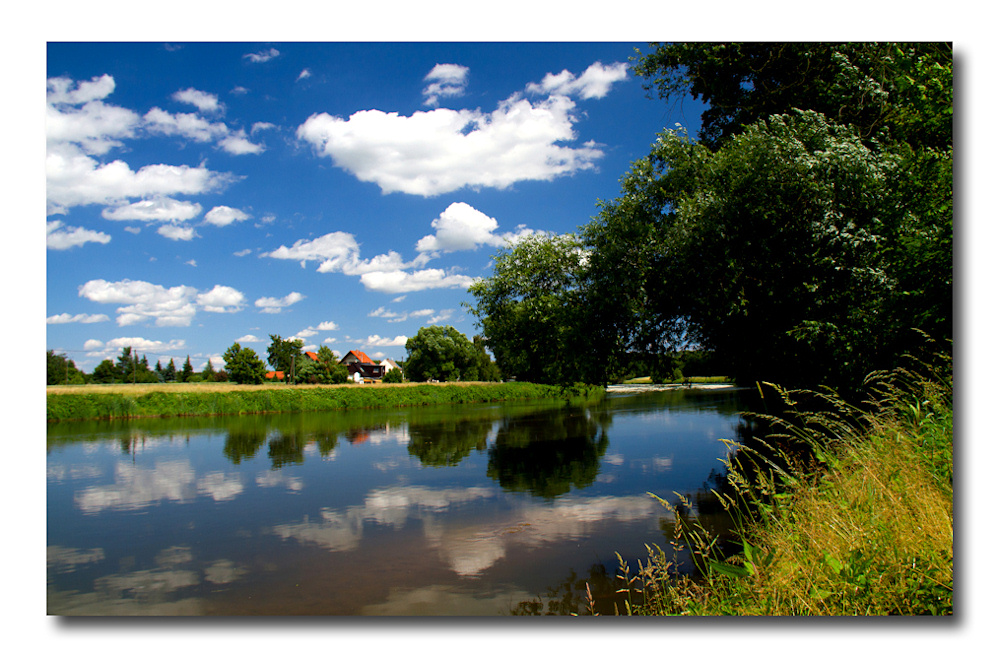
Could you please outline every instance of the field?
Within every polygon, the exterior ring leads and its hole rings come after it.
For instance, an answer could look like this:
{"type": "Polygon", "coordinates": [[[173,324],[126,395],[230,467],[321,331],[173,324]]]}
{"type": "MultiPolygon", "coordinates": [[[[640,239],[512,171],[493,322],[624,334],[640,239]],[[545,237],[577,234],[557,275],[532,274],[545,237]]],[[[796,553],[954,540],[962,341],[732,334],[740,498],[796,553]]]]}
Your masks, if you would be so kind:
{"type": "Polygon", "coordinates": [[[46,415],[48,422],[77,420],[216,415],[229,415],[415,406],[538,399],[568,399],[591,398],[603,394],[603,387],[559,387],[520,382],[495,383],[464,382],[458,383],[303,385],[268,384],[253,386],[218,383],[177,384],[59,386],[47,387],[46,415]]]}

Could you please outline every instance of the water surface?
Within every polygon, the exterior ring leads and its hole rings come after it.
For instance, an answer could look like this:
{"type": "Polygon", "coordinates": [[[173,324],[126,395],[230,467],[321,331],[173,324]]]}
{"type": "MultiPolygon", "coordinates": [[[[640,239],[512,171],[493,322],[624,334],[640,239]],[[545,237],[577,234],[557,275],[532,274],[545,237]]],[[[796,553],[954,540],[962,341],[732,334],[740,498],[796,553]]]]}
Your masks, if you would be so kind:
{"type": "Polygon", "coordinates": [[[585,407],[556,403],[460,405],[392,410],[50,424],[48,431],[47,485],[48,613],[60,615],[495,615],[525,609],[525,602],[550,600],[561,588],[577,595],[586,576],[614,572],[617,552],[629,560],[645,556],[645,543],[667,544],[672,518],[647,492],[671,498],[673,491],[693,496],[712,486],[723,471],[724,439],[739,439],[739,392],[690,390],[610,396],[600,404],[585,407]]]}

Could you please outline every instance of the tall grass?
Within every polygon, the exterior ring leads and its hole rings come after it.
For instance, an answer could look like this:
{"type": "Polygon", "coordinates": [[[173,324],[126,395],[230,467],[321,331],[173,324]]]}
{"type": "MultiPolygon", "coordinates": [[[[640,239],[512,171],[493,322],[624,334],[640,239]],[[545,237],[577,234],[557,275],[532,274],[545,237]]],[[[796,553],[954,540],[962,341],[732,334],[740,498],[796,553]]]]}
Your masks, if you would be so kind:
{"type": "Polygon", "coordinates": [[[406,385],[350,386],[257,386],[216,388],[208,387],[184,389],[162,385],[133,390],[124,387],[107,391],[63,391],[47,394],[47,418],[49,422],[71,420],[274,413],[306,411],[334,411],[350,409],[396,407],[483,402],[497,402],[549,398],[575,400],[593,398],[603,393],[602,387],[558,387],[519,382],[499,384],[406,385]]]}
{"type": "Polygon", "coordinates": [[[741,447],[730,455],[728,491],[716,493],[719,500],[733,514],[735,538],[719,538],[660,498],[661,503],[674,513],[676,534],[666,550],[649,545],[647,559],[634,567],[620,563],[620,613],[650,615],[929,615],[953,613],[952,394],[950,358],[941,356],[933,367],[916,367],[875,375],[867,382],[872,392],[867,404],[855,406],[828,392],[787,391],[772,386],[788,411],[757,417],[775,428],[765,443],[741,447]],[[685,548],[696,568],[694,575],[682,575],[678,561],[685,548]]]}

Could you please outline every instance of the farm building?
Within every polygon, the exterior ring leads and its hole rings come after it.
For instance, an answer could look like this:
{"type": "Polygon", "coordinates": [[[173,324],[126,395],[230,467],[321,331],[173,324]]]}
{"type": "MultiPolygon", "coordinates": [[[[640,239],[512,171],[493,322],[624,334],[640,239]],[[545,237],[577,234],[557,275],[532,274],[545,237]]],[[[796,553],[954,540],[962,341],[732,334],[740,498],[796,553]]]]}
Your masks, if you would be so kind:
{"type": "Polygon", "coordinates": [[[365,353],[358,350],[352,350],[340,360],[340,363],[346,366],[349,372],[356,381],[373,380],[381,380],[386,371],[385,366],[376,363],[369,357],[365,353]]]}

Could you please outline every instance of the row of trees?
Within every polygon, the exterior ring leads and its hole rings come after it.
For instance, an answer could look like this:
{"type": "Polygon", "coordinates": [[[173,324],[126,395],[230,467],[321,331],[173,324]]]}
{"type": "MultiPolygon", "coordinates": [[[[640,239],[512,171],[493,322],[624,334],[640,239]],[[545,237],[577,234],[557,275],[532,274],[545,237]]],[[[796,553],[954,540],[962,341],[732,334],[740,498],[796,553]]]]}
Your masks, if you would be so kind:
{"type": "Polygon", "coordinates": [[[536,236],[497,253],[493,276],[473,284],[471,309],[504,376],[554,383],[610,381],[617,365],[636,355],[658,357],[665,367],[688,348],[706,350],[726,373],[742,381],[767,380],[790,386],[828,385],[846,392],[872,370],[890,367],[927,336],[946,346],[952,337],[952,51],[948,44],[701,44],[666,44],[636,58],[633,69],[650,92],[669,102],[688,94],[707,103],[697,140],[682,129],[666,130],[622,179],[620,197],[599,203],[599,213],[575,235],[536,236]]]}
{"type": "Polygon", "coordinates": [[[214,381],[225,381],[227,374],[223,371],[216,371],[209,359],[202,371],[194,371],[189,355],[179,371],[171,358],[165,367],[158,361],[152,369],[145,355],[140,355],[128,346],[123,348],[116,360],[105,359],[96,366],[93,372],[89,374],[79,370],[73,360],[52,350],[47,351],[47,385],[98,383],[148,383],[214,381]]]}
{"type": "MultiPolygon", "coordinates": [[[[192,382],[199,381],[230,381],[243,384],[257,384],[265,382],[268,364],[275,372],[281,372],[284,383],[335,384],[351,381],[348,370],[328,346],[319,347],[315,360],[303,354],[303,341],[299,339],[286,339],[278,335],[270,335],[271,342],[266,352],[266,362],[251,348],[235,343],[223,354],[225,369],[216,371],[209,359],[201,373],[194,371],[189,356],[179,371],[172,358],[164,368],[158,360],[152,370],[145,355],[140,355],[130,347],[124,347],[116,361],[105,359],[89,374],[79,371],[72,360],[51,350],[47,352],[47,384],[192,382]]],[[[406,344],[408,356],[400,365],[404,368],[406,378],[412,381],[438,380],[443,381],[498,381],[501,373],[487,353],[484,340],[478,336],[472,341],[452,327],[430,326],[421,328],[406,344]]],[[[403,372],[391,370],[382,378],[385,383],[403,382],[403,372]]]]}

